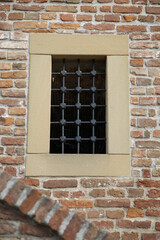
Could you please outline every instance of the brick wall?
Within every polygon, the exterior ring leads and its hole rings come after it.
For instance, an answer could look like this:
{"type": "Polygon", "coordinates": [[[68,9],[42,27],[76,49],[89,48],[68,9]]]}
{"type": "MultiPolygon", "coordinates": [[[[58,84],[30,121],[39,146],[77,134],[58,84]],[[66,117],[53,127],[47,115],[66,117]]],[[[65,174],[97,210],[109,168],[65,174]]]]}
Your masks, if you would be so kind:
{"type": "Polygon", "coordinates": [[[0,104],[0,139],[1,143],[0,150],[0,168],[17,177],[30,185],[40,189],[44,193],[59,201],[63,204],[87,217],[92,222],[104,229],[114,233],[116,239],[129,240],[127,239],[140,240],[160,239],[160,212],[159,208],[160,204],[160,177],[160,143],[159,139],[160,135],[159,121],[160,109],[160,52],[159,48],[160,32],[160,0],[154,0],[55,0],[1,0],[0,5],[0,64],[1,76],[0,85],[1,89],[0,104]],[[131,151],[131,178],[126,178],[53,178],[25,178],[25,166],[27,127],[27,102],[29,74],[29,66],[28,41],[30,32],[41,32],[57,34],[65,33],[74,34],[124,34],[129,36],[130,60],[130,101],[131,151]]]}

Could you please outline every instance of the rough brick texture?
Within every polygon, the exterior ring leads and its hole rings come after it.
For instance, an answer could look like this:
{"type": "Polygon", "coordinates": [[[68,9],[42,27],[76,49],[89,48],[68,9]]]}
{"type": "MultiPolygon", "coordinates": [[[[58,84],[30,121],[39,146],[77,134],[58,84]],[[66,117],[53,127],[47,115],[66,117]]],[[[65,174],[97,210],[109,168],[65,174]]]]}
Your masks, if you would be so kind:
{"type": "MultiPolygon", "coordinates": [[[[20,179],[31,186],[40,189],[41,193],[45,193],[76,211],[83,216],[87,217],[90,222],[94,221],[96,225],[104,229],[109,229],[115,239],[128,240],[126,239],[144,240],[160,238],[158,217],[160,216],[159,210],[160,164],[160,126],[160,108],[160,36],[160,0],[154,0],[65,0],[1,0],[0,5],[0,128],[0,168],[20,179]],[[131,176],[126,178],[89,177],[67,178],[25,178],[25,160],[27,149],[28,92],[29,72],[29,36],[31,32],[50,34],[102,34],[127,35],[129,39],[129,48],[130,114],[130,135],[131,157],[131,176]],[[152,225],[147,224],[148,216],[152,216],[152,225]],[[142,226],[137,234],[134,226],[142,226]],[[138,223],[134,219],[138,218],[138,223]],[[147,225],[147,233],[145,228],[147,225]]],[[[13,204],[11,200],[6,195],[6,202],[13,204]]],[[[97,236],[97,232],[91,231],[92,235],[97,236]]],[[[9,227],[14,232],[14,226],[9,227]]],[[[21,232],[26,227],[21,226],[21,232]]],[[[89,234],[85,234],[87,240],[89,234]]]]}

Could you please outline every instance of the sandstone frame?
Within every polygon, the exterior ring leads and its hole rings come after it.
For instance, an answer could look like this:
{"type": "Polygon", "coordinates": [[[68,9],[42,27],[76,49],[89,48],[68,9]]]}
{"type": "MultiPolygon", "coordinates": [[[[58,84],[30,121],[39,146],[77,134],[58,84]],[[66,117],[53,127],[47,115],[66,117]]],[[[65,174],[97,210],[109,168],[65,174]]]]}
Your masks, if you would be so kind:
{"type": "Polygon", "coordinates": [[[130,155],[129,132],[129,82],[128,51],[128,36],[100,35],[64,35],[42,34],[30,34],[30,69],[29,92],[28,134],[26,168],[26,175],[29,176],[130,176],[130,155]],[[106,60],[107,64],[106,69],[107,70],[106,83],[108,93],[106,97],[107,101],[107,128],[106,132],[107,136],[107,154],[49,154],[50,132],[50,117],[51,73],[51,61],[52,55],[64,56],[75,55],[87,56],[91,55],[98,56],[106,56],[106,60]]]}

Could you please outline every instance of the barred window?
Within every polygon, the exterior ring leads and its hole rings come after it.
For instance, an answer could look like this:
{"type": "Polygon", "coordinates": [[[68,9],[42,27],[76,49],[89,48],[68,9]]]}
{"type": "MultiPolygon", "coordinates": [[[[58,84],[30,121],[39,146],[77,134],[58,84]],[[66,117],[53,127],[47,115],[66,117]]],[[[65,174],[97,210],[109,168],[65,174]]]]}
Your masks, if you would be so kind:
{"type": "Polygon", "coordinates": [[[105,82],[106,74],[105,70],[106,66],[106,59],[103,57],[95,58],[90,56],[89,58],[80,57],[66,58],[52,58],[52,72],[51,95],[51,104],[50,149],[50,153],[77,153],[96,154],[106,153],[106,91],[105,82]]]}

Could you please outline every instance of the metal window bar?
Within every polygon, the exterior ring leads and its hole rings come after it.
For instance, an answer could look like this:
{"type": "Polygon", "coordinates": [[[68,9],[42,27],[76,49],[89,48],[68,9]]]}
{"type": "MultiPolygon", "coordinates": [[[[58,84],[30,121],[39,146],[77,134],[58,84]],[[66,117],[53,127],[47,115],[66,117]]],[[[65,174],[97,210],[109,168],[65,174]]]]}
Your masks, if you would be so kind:
{"type": "MultiPolygon", "coordinates": [[[[72,150],[69,152],[65,148],[65,143],[67,147],[70,143],[76,147],[76,151],[74,148],[74,153],[76,152],[77,154],[81,153],[81,143],[86,140],[86,149],[88,143],[92,145],[92,149],[88,146],[88,150],[84,153],[105,153],[106,149],[105,147],[106,143],[106,137],[103,132],[97,138],[95,128],[97,127],[98,131],[102,131],[100,127],[98,129],[97,125],[102,125],[102,123],[104,127],[106,123],[105,114],[97,121],[95,111],[97,109],[103,108],[105,113],[106,104],[96,104],[96,99],[95,94],[107,91],[105,88],[101,89],[96,88],[95,83],[97,75],[101,75],[105,84],[105,68],[103,72],[97,72],[95,65],[95,59],[92,59],[92,68],[90,72],[81,71],[80,59],[77,59],[77,71],[71,72],[66,71],[66,61],[67,60],[63,59],[63,63],[62,70],[58,72],[52,72],[52,80],[58,76],[62,79],[62,83],[60,88],[55,88],[54,84],[52,81],[51,96],[52,99],[56,99],[55,94],[58,93],[59,98],[61,98],[61,104],[57,103],[57,99],[53,103],[51,99],[51,119],[50,150],[51,153],[57,153],[56,146],[59,146],[59,153],[73,153],[72,150]],[[92,76],[92,84],[91,88],[81,88],[81,77],[88,75],[92,76]],[[77,95],[77,99],[75,104],[66,104],[65,99],[65,94],[68,92],[75,92],[77,95]],[[92,92],[92,100],[91,104],[85,104],[81,105],[80,98],[82,92],[86,92],[86,96],[87,98],[87,93],[92,92]],[[92,114],[91,115],[91,119],[88,121],[81,120],[80,115],[80,110],[85,109],[91,109],[92,114]],[[71,82],[69,88],[66,87],[65,82],[66,76],[76,76],[77,80],[77,85],[74,89],[71,82]],[[76,109],[76,118],[73,122],[71,119],[67,120],[65,119],[65,115],[66,109],[76,109]],[[87,129],[88,124],[91,125],[92,131],[90,137],[82,137],[80,130],[82,126],[86,126],[87,129]],[[76,132],[74,137],[70,137],[66,132],[72,131],[72,126],[76,126],[76,132]],[[52,118],[56,113],[56,109],[61,109],[61,118],[56,119],[52,118]],[[101,150],[96,150],[96,145],[99,141],[103,146],[103,150],[99,148],[101,150]],[[59,132],[60,136],[53,136],[55,131],[59,131],[55,128],[60,124],[59,132]],[[71,127],[67,129],[66,125],[71,127]],[[59,144],[53,144],[57,142],[59,144]]],[[[105,131],[105,126],[103,130],[105,131]]],[[[54,67],[54,60],[53,65],[54,67]]]]}

